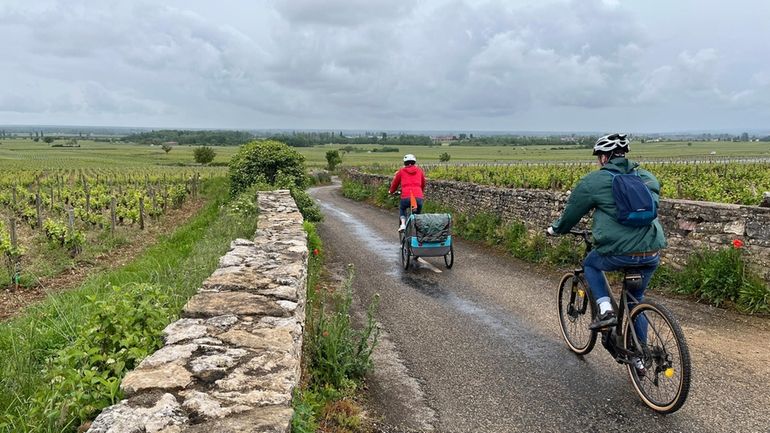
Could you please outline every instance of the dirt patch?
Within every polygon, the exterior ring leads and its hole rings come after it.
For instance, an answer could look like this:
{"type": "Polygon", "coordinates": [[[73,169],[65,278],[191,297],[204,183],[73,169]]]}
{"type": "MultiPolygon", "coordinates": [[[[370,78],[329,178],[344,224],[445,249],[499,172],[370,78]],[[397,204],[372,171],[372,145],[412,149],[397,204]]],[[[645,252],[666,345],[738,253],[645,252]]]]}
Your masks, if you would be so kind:
{"type": "Polygon", "coordinates": [[[203,199],[187,200],[181,209],[172,209],[157,222],[148,224],[143,232],[137,229],[127,233],[128,243],[87,261],[76,261],[72,267],[53,277],[38,278],[35,285],[30,287],[7,287],[0,290],[0,321],[4,321],[21,313],[26,306],[40,301],[50,294],[76,287],[83,283],[90,275],[107,270],[118,268],[128,263],[139,255],[148,247],[156,243],[159,237],[172,232],[178,227],[184,224],[199,212],[205,203],[203,199]]]}

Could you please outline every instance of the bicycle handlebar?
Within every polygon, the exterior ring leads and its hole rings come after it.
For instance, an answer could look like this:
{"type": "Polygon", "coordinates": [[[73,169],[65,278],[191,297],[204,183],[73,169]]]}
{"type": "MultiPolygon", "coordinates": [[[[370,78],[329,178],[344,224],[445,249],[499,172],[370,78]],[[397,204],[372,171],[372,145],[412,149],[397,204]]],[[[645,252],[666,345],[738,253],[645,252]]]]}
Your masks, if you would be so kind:
{"type": "Polygon", "coordinates": [[[586,254],[593,249],[592,230],[580,230],[572,228],[569,233],[576,236],[582,237],[582,238],[586,245],[586,254]]]}

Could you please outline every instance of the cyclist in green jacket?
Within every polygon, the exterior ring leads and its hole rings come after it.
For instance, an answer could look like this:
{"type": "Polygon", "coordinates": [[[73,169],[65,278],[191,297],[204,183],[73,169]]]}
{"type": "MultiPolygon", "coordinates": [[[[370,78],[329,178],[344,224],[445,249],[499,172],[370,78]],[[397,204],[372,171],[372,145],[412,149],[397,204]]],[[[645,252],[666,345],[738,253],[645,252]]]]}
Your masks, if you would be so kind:
{"type": "MultiPolygon", "coordinates": [[[[603,272],[619,270],[630,266],[638,267],[643,279],[640,290],[629,293],[640,302],[643,298],[645,289],[659,264],[660,250],[667,245],[662,227],[657,218],[649,226],[633,227],[621,224],[616,219],[617,210],[612,191],[613,175],[607,171],[626,174],[636,170],[651,192],[656,205],[659,201],[660,185],[657,179],[648,171],[638,168],[639,164],[625,158],[630,149],[628,137],[624,134],[610,134],[597,139],[592,154],[596,156],[601,169],[591,172],[582,178],[571,193],[561,217],[546,229],[549,235],[565,234],[593,209],[592,233],[596,247],[584,259],[585,277],[599,308],[597,319],[590,325],[590,329],[601,329],[615,325],[617,321],[609,296],[609,288],[603,272]]],[[[646,327],[636,322],[637,334],[646,335],[646,327]]]]}

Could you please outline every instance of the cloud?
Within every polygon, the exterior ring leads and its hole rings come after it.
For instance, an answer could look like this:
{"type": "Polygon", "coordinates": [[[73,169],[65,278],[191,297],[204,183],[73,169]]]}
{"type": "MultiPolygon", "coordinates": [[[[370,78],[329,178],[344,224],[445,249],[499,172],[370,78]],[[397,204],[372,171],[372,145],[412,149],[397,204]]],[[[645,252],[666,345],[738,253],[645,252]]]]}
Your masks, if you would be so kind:
{"type": "Polygon", "coordinates": [[[26,2],[10,0],[0,7],[0,38],[17,41],[7,46],[0,81],[11,84],[0,89],[0,109],[7,113],[75,114],[83,124],[94,114],[129,119],[126,123],[173,121],[187,124],[289,126],[325,124],[344,126],[455,125],[467,119],[500,119],[497,124],[532,113],[609,113],[630,106],[652,111],[653,107],[710,102],[732,107],[750,107],[768,96],[767,74],[736,82],[728,59],[731,54],[714,46],[683,47],[665,53],[651,34],[651,23],[642,21],[631,8],[615,0],[556,0],[537,2],[498,0],[428,0],[421,2],[394,2],[387,0],[273,0],[244,4],[234,0],[215,5],[205,1],[132,2],[87,0],[26,2]]]}

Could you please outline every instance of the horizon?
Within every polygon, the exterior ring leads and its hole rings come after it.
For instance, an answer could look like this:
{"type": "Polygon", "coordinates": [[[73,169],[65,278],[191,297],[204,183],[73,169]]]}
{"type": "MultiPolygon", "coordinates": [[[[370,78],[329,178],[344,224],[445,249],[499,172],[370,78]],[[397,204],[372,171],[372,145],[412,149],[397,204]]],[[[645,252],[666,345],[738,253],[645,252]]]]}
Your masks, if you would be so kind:
{"type": "MultiPolygon", "coordinates": [[[[537,136],[548,135],[554,136],[577,135],[585,136],[600,135],[614,131],[603,132],[599,131],[577,130],[484,130],[462,129],[402,129],[348,128],[259,128],[195,127],[158,127],[138,126],[58,124],[0,124],[0,129],[30,129],[22,131],[15,131],[15,133],[34,133],[36,128],[60,129],[83,129],[83,133],[89,130],[141,130],[141,132],[158,131],[229,131],[275,133],[295,132],[300,133],[338,133],[338,132],[359,134],[364,133],[383,133],[399,135],[450,135],[461,134],[537,136]]],[[[746,132],[751,136],[770,135],[770,128],[754,128],[752,129],[690,130],[668,131],[622,131],[632,135],[671,136],[726,135],[739,135],[746,132]]]]}

